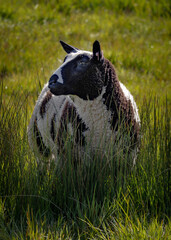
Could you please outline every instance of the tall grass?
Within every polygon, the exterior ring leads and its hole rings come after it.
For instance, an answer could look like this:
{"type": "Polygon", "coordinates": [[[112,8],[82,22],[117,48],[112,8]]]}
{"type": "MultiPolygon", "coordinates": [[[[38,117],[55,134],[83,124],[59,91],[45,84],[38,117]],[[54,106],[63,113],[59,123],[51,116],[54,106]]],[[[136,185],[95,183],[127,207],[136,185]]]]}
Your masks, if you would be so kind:
{"type": "MultiPolygon", "coordinates": [[[[145,226],[150,219],[154,217],[160,222],[164,219],[168,220],[166,216],[170,216],[170,188],[171,184],[170,169],[170,118],[170,109],[167,102],[167,99],[163,102],[156,98],[145,100],[140,110],[142,123],[141,138],[141,144],[136,165],[133,170],[126,172],[121,170],[122,165],[118,165],[118,161],[123,162],[123,166],[128,162],[128,157],[122,158],[121,155],[113,157],[103,158],[96,157],[86,164],[80,163],[75,164],[73,160],[70,140],[68,139],[65,156],[61,156],[62,165],[60,167],[52,165],[50,169],[45,166],[44,170],[38,168],[34,157],[28,148],[26,129],[27,131],[27,104],[28,98],[23,98],[22,94],[14,93],[11,97],[9,101],[1,106],[1,115],[0,124],[1,136],[0,147],[1,151],[0,178],[1,208],[1,228],[13,235],[14,233],[21,234],[23,237],[28,234],[37,234],[38,237],[42,231],[47,233],[50,226],[56,226],[60,223],[65,229],[69,229],[71,235],[75,234],[86,238],[90,234],[100,235],[103,233],[107,240],[108,234],[114,234],[118,227],[123,228],[130,224],[134,230],[128,229],[136,233],[140,223],[138,222],[143,216],[145,226]]],[[[1,99],[3,99],[3,93],[1,90],[1,99]]],[[[59,231],[65,231],[62,227],[59,231]]]]}

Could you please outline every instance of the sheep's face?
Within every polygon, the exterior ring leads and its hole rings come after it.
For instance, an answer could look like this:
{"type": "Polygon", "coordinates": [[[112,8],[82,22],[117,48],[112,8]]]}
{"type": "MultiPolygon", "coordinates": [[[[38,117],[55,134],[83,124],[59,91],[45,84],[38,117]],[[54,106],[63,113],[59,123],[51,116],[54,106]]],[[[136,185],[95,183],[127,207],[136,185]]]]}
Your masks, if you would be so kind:
{"type": "Polygon", "coordinates": [[[61,41],[61,45],[62,45],[64,49],[68,54],[65,58],[63,63],[54,73],[51,77],[49,81],[49,87],[51,92],[56,95],[76,95],[81,98],[85,100],[92,100],[101,94],[102,89],[104,85],[104,80],[103,61],[103,55],[98,41],[95,41],[93,45],[93,52],[83,51],[73,47],[61,41]]]}

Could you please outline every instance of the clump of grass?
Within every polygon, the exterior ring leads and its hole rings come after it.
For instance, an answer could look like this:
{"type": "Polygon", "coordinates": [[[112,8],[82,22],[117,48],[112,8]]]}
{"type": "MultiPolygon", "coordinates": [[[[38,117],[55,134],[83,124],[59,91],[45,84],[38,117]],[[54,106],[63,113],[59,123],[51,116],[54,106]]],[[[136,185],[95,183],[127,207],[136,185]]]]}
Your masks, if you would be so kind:
{"type": "Polygon", "coordinates": [[[14,10],[13,12],[12,8],[6,7],[2,7],[1,5],[0,10],[0,17],[1,19],[5,19],[12,20],[14,16],[14,10]]]}
{"type": "Polygon", "coordinates": [[[136,221],[131,219],[127,214],[125,211],[125,216],[127,219],[125,223],[121,217],[120,219],[112,218],[106,223],[102,224],[101,228],[98,228],[92,225],[91,222],[87,221],[87,224],[91,230],[88,234],[89,239],[101,239],[105,240],[110,239],[151,239],[161,240],[160,239],[164,240],[169,239],[171,232],[170,227],[171,227],[169,218],[168,221],[168,225],[165,225],[163,221],[161,223],[156,219],[150,222],[147,221],[145,215],[142,220],[137,217],[136,221]]]}

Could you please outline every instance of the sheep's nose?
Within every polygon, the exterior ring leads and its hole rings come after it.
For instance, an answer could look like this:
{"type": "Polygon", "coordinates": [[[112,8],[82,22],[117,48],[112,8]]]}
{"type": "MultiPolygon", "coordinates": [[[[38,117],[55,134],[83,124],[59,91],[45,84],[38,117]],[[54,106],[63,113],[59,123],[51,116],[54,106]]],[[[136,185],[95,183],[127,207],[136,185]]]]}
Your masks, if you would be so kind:
{"type": "Polygon", "coordinates": [[[55,74],[54,74],[50,77],[49,82],[49,86],[50,86],[54,84],[58,82],[56,81],[60,78],[55,74]]]}

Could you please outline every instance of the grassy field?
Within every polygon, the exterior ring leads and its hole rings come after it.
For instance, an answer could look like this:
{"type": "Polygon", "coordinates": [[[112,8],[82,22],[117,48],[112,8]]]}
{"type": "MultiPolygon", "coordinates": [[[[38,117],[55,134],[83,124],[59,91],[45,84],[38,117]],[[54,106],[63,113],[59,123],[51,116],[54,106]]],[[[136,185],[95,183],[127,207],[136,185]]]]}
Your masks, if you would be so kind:
{"type": "Polygon", "coordinates": [[[125,0],[88,1],[54,0],[49,1],[30,0],[20,1],[0,0],[0,163],[0,239],[123,239],[171,239],[171,160],[170,152],[171,146],[170,131],[171,99],[171,78],[170,73],[171,65],[171,38],[170,1],[164,0],[139,0],[135,1],[125,0]],[[61,63],[65,55],[59,43],[62,40],[79,48],[91,51],[93,40],[100,40],[103,50],[104,56],[114,64],[121,82],[125,84],[134,96],[139,109],[142,127],[141,132],[142,136],[136,167],[131,171],[121,171],[127,162],[127,158],[122,159],[123,166],[117,166],[122,155],[102,159],[96,158],[90,163],[73,166],[70,141],[67,142],[67,151],[65,156],[61,156],[62,168],[56,166],[46,167],[40,172],[37,165],[36,160],[28,145],[27,134],[27,126],[39,93],[53,72],[61,63]]]}

